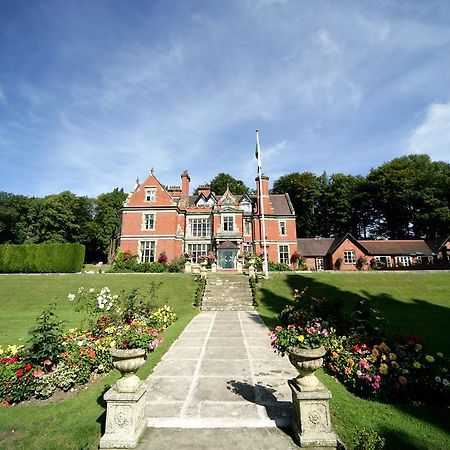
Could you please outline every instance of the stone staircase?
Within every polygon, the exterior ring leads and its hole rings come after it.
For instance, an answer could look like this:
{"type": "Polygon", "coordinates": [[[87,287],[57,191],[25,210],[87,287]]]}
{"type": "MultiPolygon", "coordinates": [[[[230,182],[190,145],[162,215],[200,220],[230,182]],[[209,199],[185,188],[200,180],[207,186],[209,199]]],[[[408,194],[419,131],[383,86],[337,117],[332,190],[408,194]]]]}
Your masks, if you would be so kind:
{"type": "Polygon", "coordinates": [[[248,277],[241,274],[214,274],[207,277],[205,290],[203,295],[201,309],[204,311],[252,311],[255,309],[253,305],[253,300],[248,277]]]}

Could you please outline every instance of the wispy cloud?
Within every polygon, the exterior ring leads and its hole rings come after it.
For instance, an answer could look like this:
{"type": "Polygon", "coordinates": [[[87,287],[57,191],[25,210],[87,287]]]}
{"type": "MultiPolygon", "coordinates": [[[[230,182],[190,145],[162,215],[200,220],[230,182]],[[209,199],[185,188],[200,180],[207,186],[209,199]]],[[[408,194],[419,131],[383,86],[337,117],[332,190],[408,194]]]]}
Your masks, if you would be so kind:
{"type": "Polygon", "coordinates": [[[409,140],[409,151],[413,153],[426,153],[430,155],[432,159],[442,161],[450,162],[450,103],[433,103],[428,106],[424,119],[418,127],[414,129],[409,140]]]}

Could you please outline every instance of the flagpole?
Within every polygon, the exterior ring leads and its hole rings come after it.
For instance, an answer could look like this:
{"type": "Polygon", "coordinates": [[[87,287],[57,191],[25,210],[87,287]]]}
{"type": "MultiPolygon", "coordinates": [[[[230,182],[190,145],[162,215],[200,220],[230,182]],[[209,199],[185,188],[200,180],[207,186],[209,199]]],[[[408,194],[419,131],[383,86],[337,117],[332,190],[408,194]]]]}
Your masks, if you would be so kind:
{"type": "Polygon", "coordinates": [[[268,269],[268,260],[266,242],[265,218],[264,211],[264,205],[262,185],[262,162],[260,146],[259,139],[259,133],[256,129],[256,153],[258,165],[259,190],[260,192],[260,206],[262,229],[262,237],[264,252],[264,257],[263,266],[264,276],[266,279],[269,278],[268,269]]]}

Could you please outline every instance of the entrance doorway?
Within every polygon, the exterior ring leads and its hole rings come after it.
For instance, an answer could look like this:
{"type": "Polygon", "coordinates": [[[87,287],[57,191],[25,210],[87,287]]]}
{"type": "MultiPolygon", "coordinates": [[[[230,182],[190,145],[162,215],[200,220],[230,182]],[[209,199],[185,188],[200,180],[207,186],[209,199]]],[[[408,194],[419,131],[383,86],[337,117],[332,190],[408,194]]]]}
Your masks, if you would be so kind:
{"type": "Polygon", "coordinates": [[[218,266],[222,269],[236,269],[236,266],[238,249],[218,249],[217,252],[218,266]]]}

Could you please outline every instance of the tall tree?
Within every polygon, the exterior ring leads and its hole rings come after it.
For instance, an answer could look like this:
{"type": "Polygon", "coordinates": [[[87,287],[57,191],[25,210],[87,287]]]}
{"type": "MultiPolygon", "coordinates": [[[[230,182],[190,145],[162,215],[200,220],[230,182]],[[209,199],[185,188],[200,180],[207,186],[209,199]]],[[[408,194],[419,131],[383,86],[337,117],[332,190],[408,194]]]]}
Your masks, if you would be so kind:
{"type": "Polygon", "coordinates": [[[230,191],[234,194],[242,194],[249,193],[250,189],[246,186],[244,182],[235,178],[227,173],[219,173],[210,181],[209,185],[212,191],[219,195],[221,195],[225,192],[228,186],[230,191]]]}
{"type": "Polygon", "coordinates": [[[314,174],[310,172],[296,172],[282,176],[275,181],[273,186],[272,193],[277,194],[288,193],[290,197],[297,215],[297,229],[299,237],[309,237],[317,235],[317,227],[316,214],[320,193],[321,183],[319,178],[314,174]]]}

